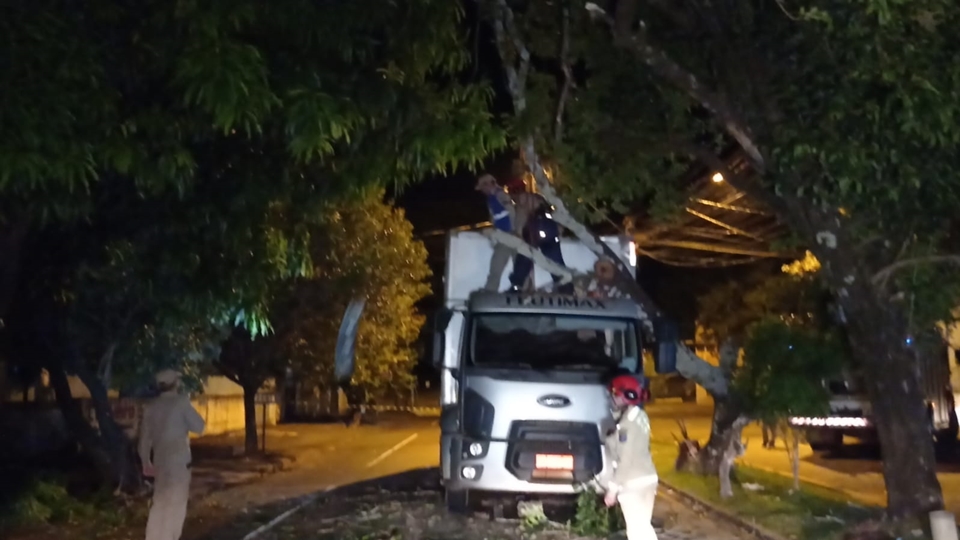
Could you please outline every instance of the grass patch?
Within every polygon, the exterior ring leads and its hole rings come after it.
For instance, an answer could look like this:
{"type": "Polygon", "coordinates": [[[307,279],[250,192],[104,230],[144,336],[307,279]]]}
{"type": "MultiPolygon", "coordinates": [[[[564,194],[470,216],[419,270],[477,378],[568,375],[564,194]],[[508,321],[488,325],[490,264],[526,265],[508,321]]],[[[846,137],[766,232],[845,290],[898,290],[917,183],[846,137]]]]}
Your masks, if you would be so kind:
{"type": "Polygon", "coordinates": [[[135,512],[122,505],[118,505],[116,499],[107,492],[79,498],[69,492],[63,479],[53,475],[45,475],[28,481],[17,490],[5,493],[4,501],[0,501],[0,530],[11,530],[36,527],[46,525],[74,525],[80,523],[94,523],[103,528],[119,527],[135,516],[135,512]]]}
{"type": "Polygon", "coordinates": [[[816,486],[801,484],[801,489],[795,493],[792,489],[792,479],[783,476],[737,465],[734,486],[734,497],[724,500],[719,497],[719,480],[715,477],[707,477],[674,471],[674,464],[677,454],[677,446],[653,442],[651,446],[654,460],[662,481],[695,496],[748,522],[754,523],[788,538],[799,540],[839,540],[845,530],[859,523],[879,519],[883,509],[865,507],[848,503],[849,499],[839,492],[816,486]],[[756,491],[745,489],[743,485],[756,484],[762,486],[762,490],[756,491]]]}

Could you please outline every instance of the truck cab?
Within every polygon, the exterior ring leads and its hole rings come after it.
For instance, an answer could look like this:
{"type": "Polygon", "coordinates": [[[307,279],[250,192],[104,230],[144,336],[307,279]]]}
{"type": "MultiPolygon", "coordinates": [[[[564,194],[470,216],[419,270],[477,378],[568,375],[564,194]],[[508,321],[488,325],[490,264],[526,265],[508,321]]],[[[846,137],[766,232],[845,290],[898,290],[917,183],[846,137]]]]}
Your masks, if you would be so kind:
{"type": "MultiPolygon", "coordinates": [[[[643,373],[643,343],[654,341],[645,329],[654,327],[633,300],[581,298],[544,292],[510,293],[477,292],[484,284],[492,250],[488,240],[476,232],[452,232],[448,237],[448,259],[445,280],[445,307],[435,319],[434,363],[441,371],[441,429],[440,452],[441,477],[449,510],[463,511],[487,496],[570,495],[608,470],[602,443],[606,425],[612,421],[605,381],[613,372],[643,373]]],[[[597,256],[574,240],[564,240],[561,246],[567,266],[580,271],[590,271],[597,256]]],[[[636,268],[632,242],[611,236],[602,240],[620,254],[631,269],[636,268]]],[[[550,276],[539,270],[534,283],[550,286],[550,276]]],[[[507,289],[506,269],[501,290],[507,289]]]]}

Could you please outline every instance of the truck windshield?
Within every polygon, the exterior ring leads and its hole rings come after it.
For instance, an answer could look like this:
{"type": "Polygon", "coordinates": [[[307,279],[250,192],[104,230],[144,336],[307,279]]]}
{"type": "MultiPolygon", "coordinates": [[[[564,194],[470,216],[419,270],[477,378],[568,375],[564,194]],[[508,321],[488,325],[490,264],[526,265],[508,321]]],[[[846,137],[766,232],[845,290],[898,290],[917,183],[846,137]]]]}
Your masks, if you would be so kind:
{"type": "Polygon", "coordinates": [[[473,316],[470,350],[473,365],[480,367],[589,370],[607,370],[618,367],[636,373],[641,367],[641,355],[634,321],[622,319],[571,315],[523,313],[519,314],[484,314],[473,316]]]}

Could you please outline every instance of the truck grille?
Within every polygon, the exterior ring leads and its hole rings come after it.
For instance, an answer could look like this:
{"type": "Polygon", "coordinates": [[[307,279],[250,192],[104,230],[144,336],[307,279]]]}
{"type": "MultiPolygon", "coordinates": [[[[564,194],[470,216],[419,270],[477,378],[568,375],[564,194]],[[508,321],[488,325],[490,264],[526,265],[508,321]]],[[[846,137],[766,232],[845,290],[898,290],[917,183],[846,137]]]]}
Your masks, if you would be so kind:
{"type": "Polygon", "coordinates": [[[520,480],[538,483],[576,483],[589,481],[602,470],[601,442],[596,425],[591,423],[548,421],[516,421],[511,423],[508,449],[505,467],[520,480]],[[536,454],[563,455],[573,455],[573,471],[544,471],[536,469],[536,454]]]}

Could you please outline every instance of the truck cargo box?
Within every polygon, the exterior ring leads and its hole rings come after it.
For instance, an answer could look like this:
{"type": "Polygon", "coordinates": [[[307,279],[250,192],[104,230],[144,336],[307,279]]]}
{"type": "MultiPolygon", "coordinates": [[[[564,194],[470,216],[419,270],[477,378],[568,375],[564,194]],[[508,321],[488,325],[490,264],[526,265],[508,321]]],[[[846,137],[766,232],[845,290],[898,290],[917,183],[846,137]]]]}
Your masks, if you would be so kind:
{"type": "MultiPolygon", "coordinates": [[[[491,241],[481,233],[476,231],[450,231],[447,240],[447,257],[444,281],[444,296],[446,308],[462,308],[466,303],[471,293],[482,288],[485,284],[493,251],[491,241]]],[[[566,266],[574,271],[584,273],[591,272],[598,257],[578,240],[564,237],[561,241],[561,248],[566,266]]],[[[636,255],[634,242],[628,238],[619,236],[605,236],[600,239],[611,248],[629,268],[632,276],[636,276],[636,255]]],[[[552,284],[552,278],[548,272],[535,266],[533,279],[536,289],[552,284]]],[[[512,260],[507,266],[501,278],[501,292],[510,287],[509,276],[512,271],[512,260]]]]}

